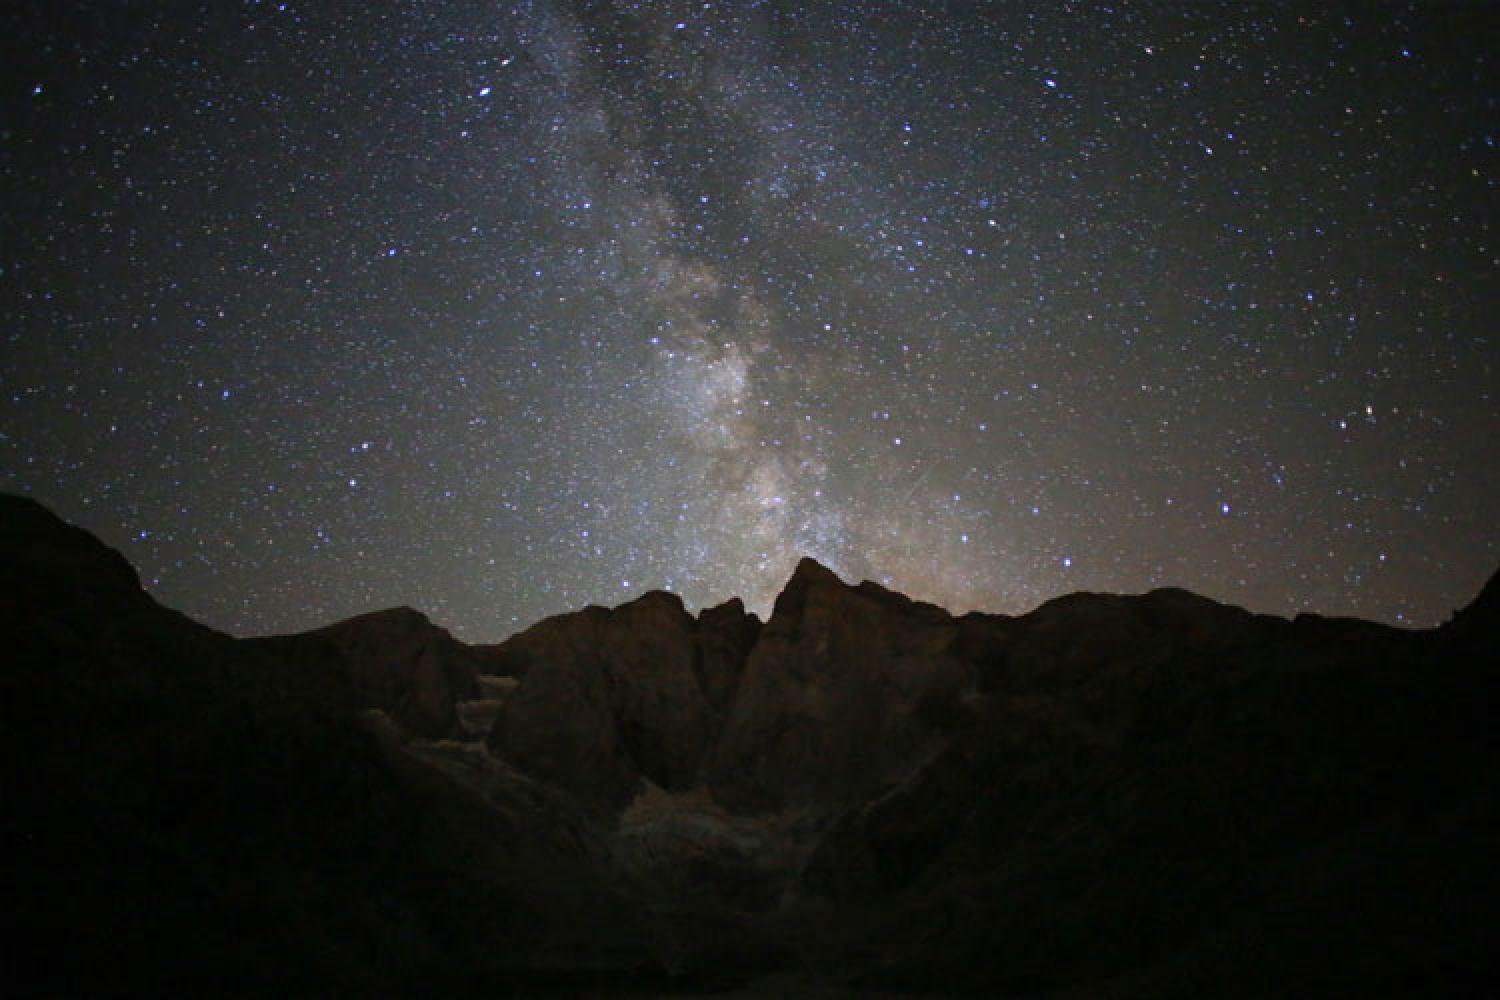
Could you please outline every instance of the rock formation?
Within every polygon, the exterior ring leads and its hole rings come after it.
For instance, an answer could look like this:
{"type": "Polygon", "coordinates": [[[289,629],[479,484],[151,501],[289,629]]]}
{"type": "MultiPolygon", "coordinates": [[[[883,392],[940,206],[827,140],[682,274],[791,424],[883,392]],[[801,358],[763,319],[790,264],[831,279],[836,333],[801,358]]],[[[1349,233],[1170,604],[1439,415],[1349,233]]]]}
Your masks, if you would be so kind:
{"type": "Polygon", "coordinates": [[[788,805],[822,805],[865,798],[919,760],[940,737],[937,716],[973,683],[973,667],[950,653],[958,629],[947,612],[903,598],[871,584],[851,588],[813,560],[803,559],[777,601],[748,658],[731,713],[708,764],[709,785],[724,803],[743,810],[774,811],[788,805]]]}
{"type": "Polygon", "coordinates": [[[732,677],[733,667],[722,662],[725,647],[732,649],[732,625],[719,624],[712,632],[716,688],[705,689],[699,678],[705,658],[697,624],[675,596],[655,591],[613,610],[596,607],[546,620],[495,648],[496,662],[519,679],[518,687],[501,708],[488,739],[491,749],[526,772],[577,794],[583,800],[612,811],[622,808],[640,790],[643,777],[668,790],[689,788],[718,725],[710,693],[723,700],[725,677],[732,677]]]}
{"type": "Polygon", "coordinates": [[[425,615],[410,608],[397,608],[367,614],[317,630],[300,638],[325,640],[341,653],[360,701],[388,712],[398,723],[417,734],[434,737],[454,734],[458,728],[457,703],[480,697],[477,679],[490,665],[481,651],[454,640],[448,632],[430,622],[425,615]]]}
{"type": "Polygon", "coordinates": [[[697,672],[700,688],[714,713],[720,720],[727,716],[736,695],[745,664],[763,626],[757,616],[747,612],[740,598],[734,598],[724,603],[703,611],[698,618],[699,655],[697,672]]]}

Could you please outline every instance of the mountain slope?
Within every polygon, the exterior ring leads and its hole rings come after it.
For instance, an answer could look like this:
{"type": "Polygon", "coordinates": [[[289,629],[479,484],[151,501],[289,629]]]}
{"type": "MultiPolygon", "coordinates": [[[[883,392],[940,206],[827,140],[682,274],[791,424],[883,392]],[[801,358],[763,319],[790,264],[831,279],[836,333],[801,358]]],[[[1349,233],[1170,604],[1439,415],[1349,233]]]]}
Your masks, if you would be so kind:
{"type": "Polygon", "coordinates": [[[155,605],[119,556],[27,500],[3,496],[0,505],[0,629],[8,638],[1,688],[5,804],[0,826],[0,888],[20,926],[5,942],[3,980],[23,992],[99,995],[150,990],[225,993],[441,991],[477,983],[566,984],[591,973],[626,978],[654,963],[637,904],[623,895],[620,875],[566,807],[517,796],[483,798],[406,752],[400,739],[367,723],[349,680],[335,658],[288,659],[276,643],[235,641],[155,605]]]}

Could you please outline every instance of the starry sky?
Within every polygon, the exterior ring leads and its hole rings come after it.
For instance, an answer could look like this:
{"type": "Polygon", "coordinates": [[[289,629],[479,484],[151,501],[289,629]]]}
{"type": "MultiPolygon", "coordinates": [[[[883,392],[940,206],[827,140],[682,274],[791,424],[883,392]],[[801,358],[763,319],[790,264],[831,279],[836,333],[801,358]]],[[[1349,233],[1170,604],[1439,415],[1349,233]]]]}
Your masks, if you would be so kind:
{"type": "Polygon", "coordinates": [[[0,489],[32,495],[124,551],[158,599],[235,635],[299,630],[379,607],[409,603],[469,641],[494,641],[546,615],[668,588],[696,609],[738,594],[764,614],[800,555],[954,609],[1020,613],[1064,592],[1181,586],[1261,612],[1337,612],[1424,627],[1446,619],[1500,564],[1500,385],[1496,340],[1499,15],[1485,0],[1419,3],[647,3],[58,0],[5,5],[0,130],[0,489]]]}

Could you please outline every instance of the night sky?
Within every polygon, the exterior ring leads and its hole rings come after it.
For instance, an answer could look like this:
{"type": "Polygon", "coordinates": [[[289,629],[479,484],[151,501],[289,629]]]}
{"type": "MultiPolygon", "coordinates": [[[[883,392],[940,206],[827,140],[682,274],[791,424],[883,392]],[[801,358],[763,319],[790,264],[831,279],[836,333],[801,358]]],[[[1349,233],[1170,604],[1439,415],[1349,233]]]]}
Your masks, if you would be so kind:
{"type": "Polygon", "coordinates": [[[0,136],[0,489],[31,494],[124,551],[158,599],[236,635],[294,631],[396,603],[416,606],[469,641],[496,640],[543,616],[667,587],[698,608],[738,594],[763,614],[800,556],[950,607],[1016,613],[1075,589],[1134,592],[1169,584],[1277,615],[1312,610],[1427,626],[1468,601],[1500,563],[1500,351],[1496,345],[1500,112],[1496,5],[1485,1],[1411,4],[959,3],[31,2],[5,4],[0,136]]]}

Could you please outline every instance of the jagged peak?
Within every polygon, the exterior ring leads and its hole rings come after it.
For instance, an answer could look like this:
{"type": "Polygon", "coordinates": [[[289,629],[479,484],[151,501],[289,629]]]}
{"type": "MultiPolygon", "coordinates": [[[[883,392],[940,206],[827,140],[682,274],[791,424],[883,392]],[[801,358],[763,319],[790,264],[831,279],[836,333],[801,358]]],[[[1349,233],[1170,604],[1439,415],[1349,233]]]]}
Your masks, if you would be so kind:
{"type": "Polygon", "coordinates": [[[700,613],[700,617],[711,612],[726,613],[733,611],[744,614],[744,602],[740,597],[735,596],[714,606],[704,609],[700,613]]]}
{"type": "Polygon", "coordinates": [[[681,597],[675,593],[661,589],[655,589],[646,592],[635,598],[626,602],[618,607],[643,606],[649,606],[657,604],[669,605],[685,612],[685,606],[681,597]]]}
{"type": "Polygon", "coordinates": [[[805,555],[798,562],[792,575],[773,604],[771,619],[799,615],[809,589],[815,586],[849,587],[838,575],[811,557],[805,555]]]}
{"type": "Polygon", "coordinates": [[[733,597],[717,605],[702,609],[697,616],[697,620],[700,625],[710,621],[720,621],[727,618],[738,619],[747,619],[753,621],[757,626],[762,624],[758,615],[746,610],[743,600],[738,597],[733,597]]]}
{"type": "Polygon", "coordinates": [[[803,556],[799,560],[788,583],[788,587],[800,580],[842,583],[844,582],[833,570],[825,566],[810,556],[803,556]]]}

